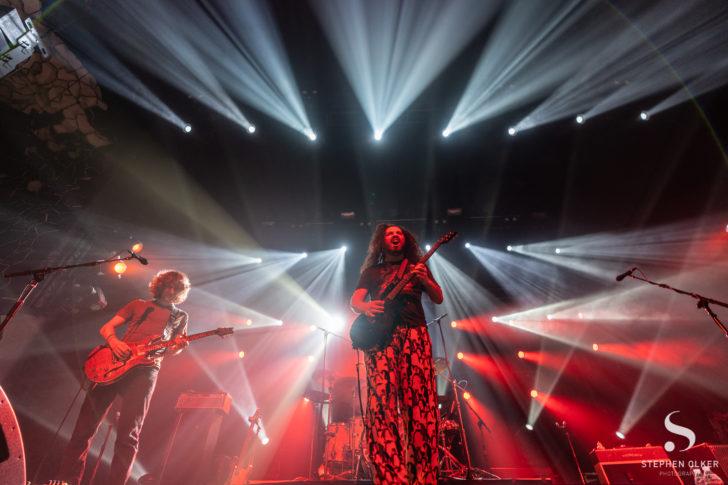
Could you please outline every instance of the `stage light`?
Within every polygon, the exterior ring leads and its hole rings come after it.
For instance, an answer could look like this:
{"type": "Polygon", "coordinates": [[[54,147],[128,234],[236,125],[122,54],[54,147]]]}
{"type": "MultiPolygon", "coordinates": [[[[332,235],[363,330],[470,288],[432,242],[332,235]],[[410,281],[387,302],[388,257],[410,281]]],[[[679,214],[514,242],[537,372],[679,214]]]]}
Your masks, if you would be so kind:
{"type": "Polygon", "coordinates": [[[245,326],[252,326],[252,322],[253,323],[251,319],[247,319],[245,324],[247,325],[245,326]]]}
{"type": "Polygon", "coordinates": [[[526,429],[530,431],[532,431],[534,428],[532,424],[528,423],[525,426],[526,429]]]}
{"type": "Polygon", "coordinates": [[[113,265],[113,270],[116,274],[120,276],[126,271],[127,267],[127,266],[124,262],[120,261],[113,265]]]}
{"type": "Polygon", "coordinates": [[[530,392],[530,396],[533,398],[537,398],[539,394],[538,391],[534,390],[531,390],[530,392]]]}
{"type": "Polygon", "coordinates": [[[582,115],[577,115],[575,119],[578,124],[584,124],[585,120],[584,116],[582,115]]]}
{"type": "Polygon", "coordinates": [[[270,439],[266,436],[261,439],[261,443],[263,446],[267,445],[270,441],[270,439]]]}
{"type": "Polygon", "coordinates": [[[425,247],[426,251],[428,251],[432,248],[431,247],[428,243],[425,247]]]}
{"type": "Polygon", "coordinates": [[[451,134],[451,131],[449,129],[445,129],[442,133],[442,136],[446,138],[451,134]]]}
{"type": "Polygon", "coordinates": [[[318,327],[316,326],[318,325],[313,324],[311,326],[310,324],[309,330],[312,332],[316,331],[318,327]]]}
{"type": "Polygon", "coordinates": [[[561,249],[559,248],[557,248],[554,250],[555,254],[559,254],[561,253],[561,249]]]}
{"type": "Polygon", "coordinates": [[[471,396],[472,395],[468,392],[466,390],[463,394],[463,398],[466,400],[470,400],[471,396]]]}
{"type": "Polygon", "coordinates": [[[468,242],[465,243],[465,248],[469,248],[467,249],[471,248],[471,244],[468,242]]]}
{"type": "Polygon", "coordinates": [[[317,136],[313,131],[307,130],[305,133],[308,138],[312,141],[316,141],[317,140],[317,136]]]}
{"type": "Polygon", "coordinates": [[[642,111],[639,116],[641,120],[645,121],[649,120],[650,116],[648,112],[644,111],[642,111]]]}
{"type": "Polygon", "coordinates": [[[347,246],[345,245],[340,248],[340,249],[342,252],[346,252],[347,250],[347,246]]]}
{"type": "Polygon", "coordinates": [[[598,351],[599,349],[599,345],[597,343],[593,343],[592,348],[594,351],[598,351]]]}
{"type": "Polygon", "coordinates": [[[457,328],[458,322],[456,321],[452,321],[451,323],[451,327],[453,328],[457,328]]]}
{"type": "Polygon", "coordinates": [[[457,354],[457,358],[460,360],[462,360],[464,358],[464,354],[462,352],[458,352],[457,354]]]}
{"type": "Polygon", "coordinates": [[[305,252],[304,251],[301,255],[302,258],[307,258],[308,256],[309,255],[305,252]]]}
{"type": "Polygon", "coordinates": [[[305,397],[303,399],[305,403],[309,403],[310,402],[309,398],[305,397]]]}
{"type": "Polygon", "coordinates": [[[581,312],[578,313],[578,318],[581,319],[583,319],[583,313],[581,312]]]}
{"type": "Polygon", "coordinates": [[[547,314],[547,320],[551,320],[553,319],[553,315],[549,314],[547,314]]]}
{"type": "Polygon", "coordinates": [[[254,133],[256,130],[256,128],[253,124],[249,125],[247,129],[250,134],[254,133]]]}
{"type": "Polygon", "coordinates": [[[192,126],[188,123],[186,123],[183,128],[183,131],[186,133],[190,133],[192,130],[192,126]]]}
{"type": "Polygon", "coordinates": [[[380,141],[381,140],[383,135],[383,131],[381,130],[375,130],[374,134],[374,138],[376,141],[380,141]]]}
{"type": "Polygon", "coordinates": [[[508,130],[508,134],[511,136],[515,136],[517,132],[516,128],[514,127],[509,127],[508,130]]]}
{"type": "Polygon", "coordinates": [[[617,437],[621,439],[625,439],[625,434],[624,434],[620,431],[618,431],[615,433],[617,437]]]}
{"type": "Polygon", "coordinates": [[[131,249],[132,252],[137,253],[141,252],[143,248],[143,244],[140,242],[138,242],[134,244],[131,249]]]}
{"type": "Polygon", "coordinates": [[[313,355],[309,355],[308,357],[308,361],[311,362],[313,362],[315,358],[314,357],[313,355]]]}
{"type": "Polygon", "coordinates": [[[510,245],[508,245],[506,249],[507,249],[507,251],[511,252],[513,249],[514,248],[510,245]]]}
{"type": "Polygon", "coordinates": [[[241,360],[242,359],[245,357],[245,352],[241,350],[241,351],[238,352],[238,356],[241,360]]]}
{"type": "Polygon", "coordinates": [[[498,317],[496,316],[492,316],[491,319],[492,322],[497,323],[498,321],[498,317]]]}
{"type": "Polygon", "coordinates": [[[260,258],[255,258],[254,262],[259,264],[262,263],[262,259],[260,258]]]}
{"type": "Polygon", "coordinates": [[[518,351],[518,358],[523,359],[525,356],[525,352],[523,351],[518,351]]]}

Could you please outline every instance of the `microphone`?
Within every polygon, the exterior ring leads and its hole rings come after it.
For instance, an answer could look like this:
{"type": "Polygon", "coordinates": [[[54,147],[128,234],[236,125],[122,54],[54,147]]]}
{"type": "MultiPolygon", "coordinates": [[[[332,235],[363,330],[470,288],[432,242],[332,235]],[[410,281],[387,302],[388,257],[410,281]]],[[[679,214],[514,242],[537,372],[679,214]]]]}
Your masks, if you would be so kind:
{"type": "Polygon", "coordinates": [[[633,272],[637,269],[639,269],[636,267],[634,267],[625,272],[620,274],[621,275],[616,276],[616,281],[622,281],[625,277],[630,276],[631,276],[633,272]]]}
{"type": "Polygon", "coordinates": [[[136,259],[141,262],[140,263],[144,265],[148,265],[148,260],[145,258],[141,256],[140,256],[132,251],[128,251],[130,254],[132,258],[136,259]]]}

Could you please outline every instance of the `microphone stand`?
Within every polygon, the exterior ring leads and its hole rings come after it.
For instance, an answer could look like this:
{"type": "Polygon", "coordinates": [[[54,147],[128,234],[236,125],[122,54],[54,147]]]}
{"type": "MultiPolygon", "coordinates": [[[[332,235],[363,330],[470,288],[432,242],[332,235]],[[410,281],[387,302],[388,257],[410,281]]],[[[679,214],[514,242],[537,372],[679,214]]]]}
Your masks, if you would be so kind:
{"type": "Polygon", "coordinates": [[[76,264],[53,267],[47,267],[38,269],[28,270],[4,274],[4,278],[32,275],[32,279],[25,287],[22,291],[19,297],[5,317],[0,325],[0,340],[2,339],[4,330],[12,319],[21,308],[28,297],[38,284],[43,281],[46,275],[56,271],[81,267],[95,266],[108,263],[133,259],[138,259],[143,264],[147,264],[134,253],[129,250],[130,256],[122,257],[118,254],[108,259],[76,264]]]}
{"type": "Polygon", "coordinates": [[[564,433],[570,446],[570,449],[579,474],[582,485],[586,485],[585,479],[583,474],[575,452],[571,438],[567,428],[566,421],[562,421],[562,423],[555,422],[557,428],[561,429],[564,433]]]}
{"type": "Polygon", "coordinates": [[[446,379],[450,382],[453,393],[456,408],[460,427],[460,433],[466,460],[466,479],[472,479],[472,468],[469,450],[463,422],[459,398],[457,390],[459,386],[454,382],[445,342],[444,335],[441,324],[441,320],[448,314],[443,314],[427,324],[437,323],[442,342],[446,365],[448,372],[448,376],[446,379]]]}
{"type": "Polygon", "coordinates": [[[673,291],[680,294],[686,295],[698,300],[696,307],[699,309],[704,309],[715,323],[723,332],[726,337],[728,337],[728,330],[713,311],[710,307],[710,303],[728,308],[728,303],[723,302],[694,293],[674,288],[666,284],[654,282],[648,279],[644,273],[638,268],[634,268],[624,275],[656,286],[673,291]],[[643,277],[636,276],[631,273],[635,270],[639,271],[643,277]]]}

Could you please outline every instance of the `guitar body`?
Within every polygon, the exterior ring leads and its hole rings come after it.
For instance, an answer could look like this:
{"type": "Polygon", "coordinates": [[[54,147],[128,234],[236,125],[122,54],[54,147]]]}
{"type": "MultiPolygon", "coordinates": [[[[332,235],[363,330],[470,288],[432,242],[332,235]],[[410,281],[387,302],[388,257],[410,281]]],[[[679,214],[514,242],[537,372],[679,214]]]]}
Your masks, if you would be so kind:
{"type": "Polygon", "coordinates": [[[394,332],[395,328],[393,316],[397,310],[397,306],[394,301],[392,304],[385,304],[384,311],[381,316],[370,320],[366,315],[360,314],[351,325],[350,332],[350,337],[352,341],[353,348],[364,350],[373,350],[378,346],[385,346],[391,338],[394,332]]]}
{"type": "Polygon", "coordinates": [[[108,345],[104,344],[97,347],[90,353],[84,365],[84,371],[87,378],[94,383],[101,385],[108,385],[118,381],[127,372],[133,368],[139,366],[153,366],[155,361],[147,357],[145,353],[139,354],[137,349],[141,346],[132,346],[133,355],[127,360],[123,361],[116,358],[108,345]]]}

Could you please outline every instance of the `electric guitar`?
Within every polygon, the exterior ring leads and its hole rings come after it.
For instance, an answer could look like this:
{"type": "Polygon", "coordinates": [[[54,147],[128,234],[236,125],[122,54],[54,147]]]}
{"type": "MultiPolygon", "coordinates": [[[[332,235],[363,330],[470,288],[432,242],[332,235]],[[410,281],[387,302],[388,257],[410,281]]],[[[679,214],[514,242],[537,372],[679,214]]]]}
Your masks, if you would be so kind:
{"type": "MultiPolygon", "coordinates": [[[[132,354],[127,360],[121,360],[116,358],[108,344],[104,344],[97,347],[90,353],[84,365],[85,376],[92,382],[101,385],[107,385],[117,381],[132,368],[139,366],[149,366],[154,365],[154,358],[159,356],[150,355],[152,352],[177,345],[179,341],[172,340],[168,341],[159,341],[155,338],[150,340],[145,344],[129,344],[132,354]]],[[[213,335],[217,335],[223,338],[233,333],[233,328],[219,328],[217,329],[182,337],[181,342],[188,342],[213,335]]]]}
{"type": "Polygon", "coordinates": [[[253,468],[252,459],[252,454],[250,450],[252,438],[260,432],[260,409],[257,409],[254,416],[248,418],[250,425],[243,444],[239,457],[229,481],[225,485],[245,485],[249,483],[249,475],[253,468]]]}
{"type": "MultiPolygon", "coordinates": [[[[399,293],[410,281],[415,275],[413,271],[407,271],[399,281],[394,281],[387,285],[377,297],[372,296],[371,300],[384,300],[384,312],[378,316],[370,318],[363,314],[359,315],[352,324],[350,331],[353,349],[371,350],[379,344],[386,344],[393,334],[395,329],[394,318],[397,309],[395,300],[399,293]]],[[[432,247],[416,264],[425,263],[440,246],[451,241],[458,233],[450,231],[438,240],[432,247]]]]}

